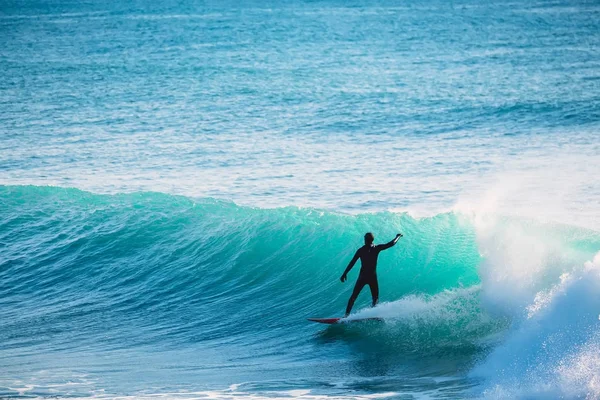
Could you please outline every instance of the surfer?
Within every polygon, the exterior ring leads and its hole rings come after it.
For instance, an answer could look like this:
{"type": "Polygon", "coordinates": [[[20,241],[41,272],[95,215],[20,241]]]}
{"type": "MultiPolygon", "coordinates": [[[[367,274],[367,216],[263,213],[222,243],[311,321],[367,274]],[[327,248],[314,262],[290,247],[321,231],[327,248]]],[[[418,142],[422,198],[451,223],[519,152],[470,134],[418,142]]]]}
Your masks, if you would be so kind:
{"type": "Polygon", "coordinates": [[[387,249],[395,245],[403,235],[399,233],[393,240],[385,244],[378,245],[374,245],[374,235],[369,232],[364,235],[365,245],[357,250],[340,279],[342,283],[346,281],[348,272],[352,269],[359,257],[361,261],[361,267],[359,275],[352,294],[348,302],[345,317],[349,315],[356,299],[365,285],[369,285],[371,291],[373,308],[377,304],[379,291],[376,270],[378,256],[380,251],[387,249]]]}

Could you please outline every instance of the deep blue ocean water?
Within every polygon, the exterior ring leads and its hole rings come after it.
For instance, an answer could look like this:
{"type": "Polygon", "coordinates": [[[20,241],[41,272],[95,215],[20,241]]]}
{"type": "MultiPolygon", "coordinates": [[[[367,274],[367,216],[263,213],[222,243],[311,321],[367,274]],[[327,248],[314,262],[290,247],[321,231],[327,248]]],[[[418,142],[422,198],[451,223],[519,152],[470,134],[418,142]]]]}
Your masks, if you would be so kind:
{"type": "Polygon", "coordinates": [[[247,1],[131,2],[3,0],[0,9],[0,398],[296,398],[319,399],[374,398],[600,398],[600,4],[594,1],[247,1]],[[338,279],[368,230],[383,244],[402,231],[402,241],[379,257],[380,305],[371,309],[369,291],[361,293],[351,317],[378,317],[384,320],[327,327],[309,323],[305,318],[341,316],[359,269],[357,265],[344,285],[338,279]]]}

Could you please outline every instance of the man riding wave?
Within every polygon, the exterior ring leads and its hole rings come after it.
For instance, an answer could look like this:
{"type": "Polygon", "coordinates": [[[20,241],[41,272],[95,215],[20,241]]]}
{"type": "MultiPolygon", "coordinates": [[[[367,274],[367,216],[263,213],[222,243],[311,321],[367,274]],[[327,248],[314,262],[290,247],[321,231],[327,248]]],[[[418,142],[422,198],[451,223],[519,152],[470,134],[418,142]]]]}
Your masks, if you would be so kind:
{"type": "Polygon", "coordinates": [[[361,267],[359,275],[352,294],[348,302],[346,310],[345,317],[349,315],[356,299],[365,285],[369,285],[371,291],[373,308],[377,304],[379,292],[376,271],[377,263],[379,252],[394,246],[403,235],[399,233],[393,240],[385,244],[378,245],[374,245],[374,236],[371,232],[367,232],[364,237],[365,245],[358,249],[340,279],[344,283],[347,278],[347,274],[353,267],[360,257],[361,263],[361,267]]]}

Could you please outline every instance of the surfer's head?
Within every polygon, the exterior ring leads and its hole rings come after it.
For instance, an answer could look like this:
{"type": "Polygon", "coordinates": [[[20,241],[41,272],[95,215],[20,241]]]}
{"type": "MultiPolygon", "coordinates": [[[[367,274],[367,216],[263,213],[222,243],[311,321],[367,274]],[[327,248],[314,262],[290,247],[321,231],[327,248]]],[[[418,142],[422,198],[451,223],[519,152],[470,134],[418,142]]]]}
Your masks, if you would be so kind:
{"type": "Polygon", "coordinates": [[[374,241],[374,235],[370,232],[369,232],[365,234],[364,239],[366,245],[371,245],[374,241]]]}

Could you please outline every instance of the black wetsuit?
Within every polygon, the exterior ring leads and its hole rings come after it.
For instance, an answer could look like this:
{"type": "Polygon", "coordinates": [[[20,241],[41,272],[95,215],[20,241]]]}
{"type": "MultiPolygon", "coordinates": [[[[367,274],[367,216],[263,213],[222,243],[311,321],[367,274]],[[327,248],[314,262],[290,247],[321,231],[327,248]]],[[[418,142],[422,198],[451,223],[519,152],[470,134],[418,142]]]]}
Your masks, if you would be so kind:
{"type": "Polygon", "coordinates": [[[352,294],[349,300],[346,311],[346,316],[350,313],[354,303],[360,292],[364,287],[365,285],[369,285],[372,297],[372,306],[377,305],[379,292],[376,271],[378,255],[380,251],[390,248],[397,242],[397,238],[388,243],[380,245],[366,245],[358,249],[348,266],[344,274],[345,275],[354,265],[360,257],[361,263],[361,268],[358,279],[356,283],[352,294]]]}

